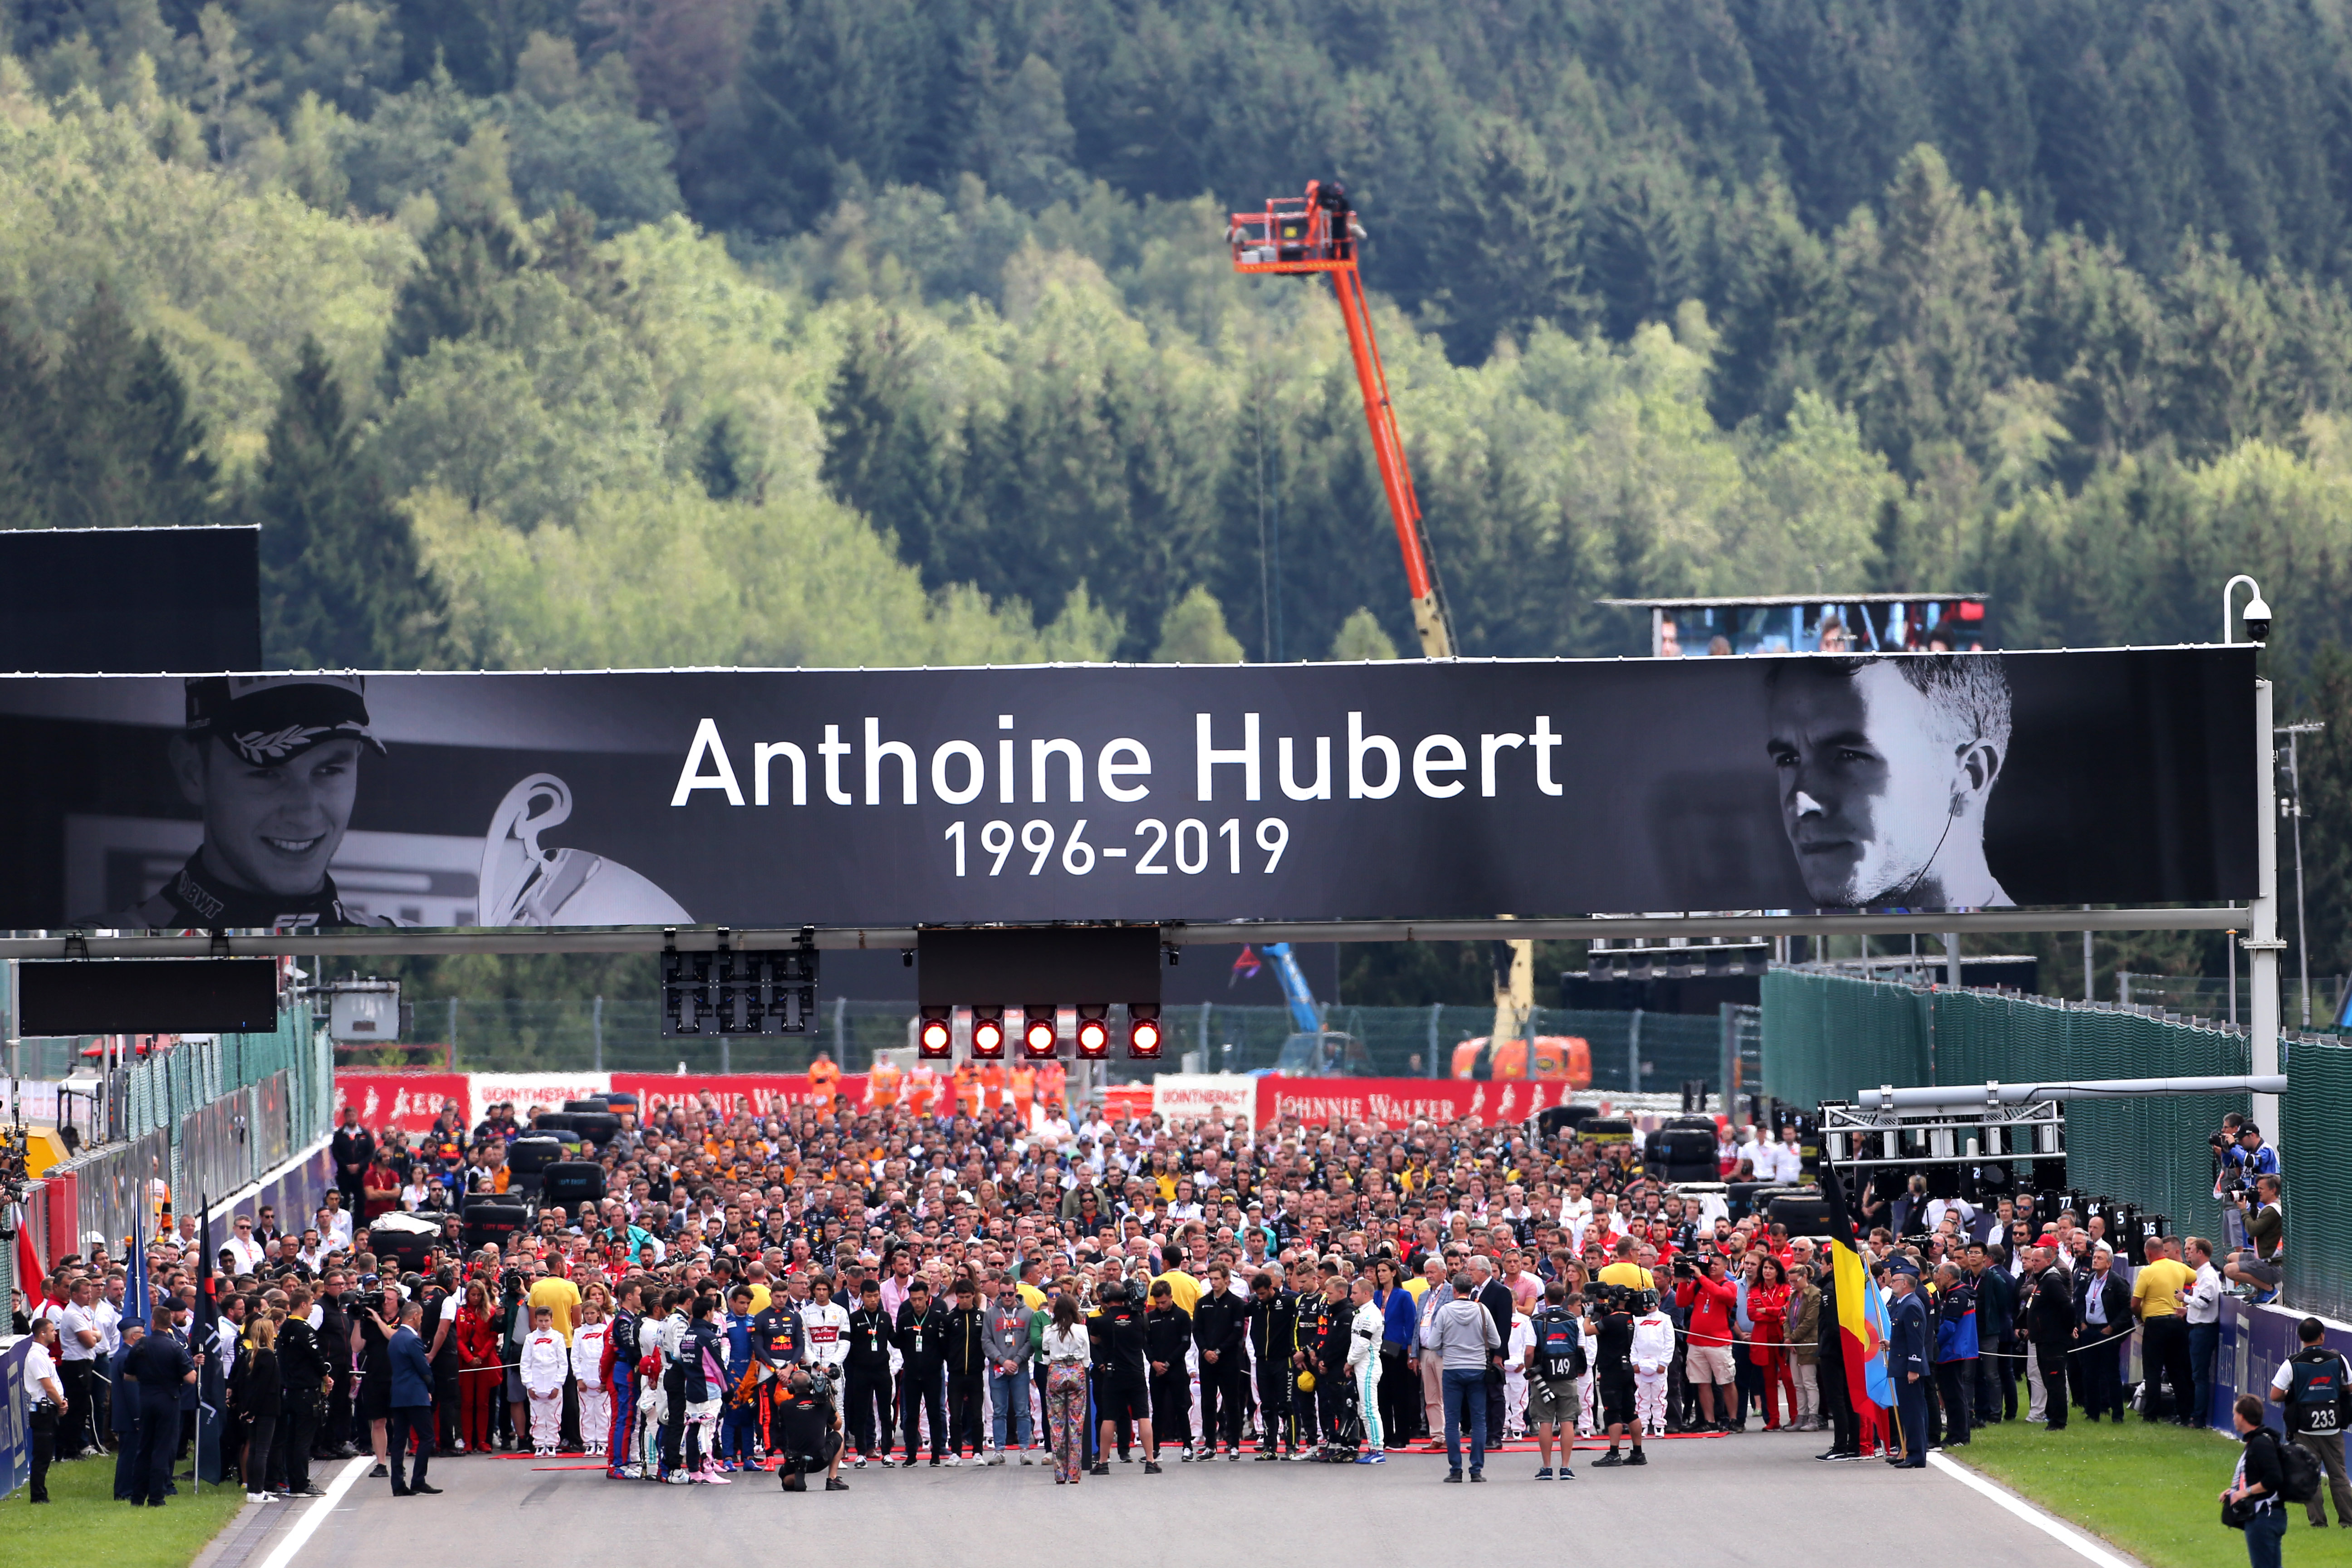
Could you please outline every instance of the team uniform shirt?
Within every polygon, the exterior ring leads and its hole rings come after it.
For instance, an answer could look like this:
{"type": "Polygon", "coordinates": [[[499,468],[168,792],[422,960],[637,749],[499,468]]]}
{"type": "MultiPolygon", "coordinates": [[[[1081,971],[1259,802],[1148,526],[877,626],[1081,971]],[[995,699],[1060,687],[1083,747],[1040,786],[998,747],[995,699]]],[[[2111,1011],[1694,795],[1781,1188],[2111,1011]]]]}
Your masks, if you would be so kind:
{"type": "Polygon", "coordinates": [[[567,1346],[562,1335],[551,1329],[533,1331],[523,1342],[520,1369],[524,1387],[534,1395],[544,1397],[562,1391],[570,1361],[567,1346]]]}
{"type": "Polygon", "coordinates": [[[609,1321],[583,1325],[575,1331],[571,1349],[571,1361],[575,1379],[582,1387],[604,1387],[606,1384],[605,1353],[613,1325],[609,1321]]]}
{"type": "Polygon", "coordinates": [[[799,1316],[804,1331],[807,1357],[812,1363],[836,1369],[843,1365],[848,1354],[849,1312],[837,1302],[827,1302],[822,1306],[811,1301],[800,1310],[799,1316]]]}

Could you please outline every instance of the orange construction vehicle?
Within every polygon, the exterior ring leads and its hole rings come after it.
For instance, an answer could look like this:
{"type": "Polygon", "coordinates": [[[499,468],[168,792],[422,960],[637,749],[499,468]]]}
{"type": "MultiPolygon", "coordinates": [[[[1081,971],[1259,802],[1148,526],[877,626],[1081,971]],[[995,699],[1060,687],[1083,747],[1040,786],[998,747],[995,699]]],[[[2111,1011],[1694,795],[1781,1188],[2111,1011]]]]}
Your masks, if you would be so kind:
{"type": "Polygon", "coordinates": [[[1535,1036],[1530,1064],[1530,1042],[1525,1037],[1507,1038],[1495,1045],[1487,1036],[1466,1039],[1454,1046],[1450,1075],[1458,1079],[1476,1078],[1481,1058],[1487,1058],[1488,1076],[1493,1080],[1527,1080],[1565,1081],[1570,1088],[1581,1089],[1591,1086],[1592,1073],[1590,1043],[1582,1037],[1535,1036]]]}
{"type": "Polygon", "coordinates": [[[1363,395],[1371,440],[1402,551],[1417,634],[1425,658],[1451,658],[1454,652],[1452,628],[1421,522],[1421,512],[1392,408],[1358,266],[1358,242],[1365,235],[1339,183],[1310,180],[1302,198],[1271,198],[1263,212],[1233,214],[1226,237],[1237,272],[1329,276],[1342,310],[1363,395]]]}

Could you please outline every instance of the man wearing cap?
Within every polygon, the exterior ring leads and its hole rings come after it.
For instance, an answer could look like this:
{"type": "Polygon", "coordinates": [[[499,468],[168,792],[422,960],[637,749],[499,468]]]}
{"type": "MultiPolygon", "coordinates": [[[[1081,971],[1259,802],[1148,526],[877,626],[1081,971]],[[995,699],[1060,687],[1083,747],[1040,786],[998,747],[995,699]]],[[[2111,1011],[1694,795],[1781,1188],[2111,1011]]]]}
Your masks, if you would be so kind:
{"type": "Polygon", "coordinates": [[[1926,1468],[1927,1425],[1927,1378],[1929,1369],[1927,1317],[1917,1291],[1918,1281],[1915,1268],[1906,1258],[1899,1258],[1886,1266],[1886,1282],[1890,1290],[1889,1314],[1888,1372],[1896,1395],[1901,1458],[1889,1457],[1889,1461],[1899,1468],[1926,1468]]]}
{"type": "Polygon", "coordinates": [[[319,674],[195,678],[186,682],[186,727],[170,744],[170,763],[180,792],[202,814],[205,838],[198,849],[153,897],[102,922],[124,929],[254,929],[285,932],[397,922],[345,909],[328,870],[350,825],[362,750],[384,748],[371,733],[362,676],[319,674]]]}

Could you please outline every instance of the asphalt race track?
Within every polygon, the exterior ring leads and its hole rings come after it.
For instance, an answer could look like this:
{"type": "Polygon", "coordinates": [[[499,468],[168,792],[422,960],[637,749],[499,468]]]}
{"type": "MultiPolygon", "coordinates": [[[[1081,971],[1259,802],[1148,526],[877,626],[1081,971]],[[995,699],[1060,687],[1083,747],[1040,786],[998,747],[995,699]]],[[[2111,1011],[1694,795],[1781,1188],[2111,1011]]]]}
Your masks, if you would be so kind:
{"type": "Polygon", "coordinates": [[[1489,1552],[1524,1552],[1532,1542],[1673,1542],[1684,1523],[1707,1519],[1710,1561],[1784,1568],[1793,1543],[1836,1521],[1866,1533],[1882,1522],[1933,1517],[1945,1538],[1968,1542],[1970,1568],[2087,1568],[2088,1559],[1940,1470],[1895,1471],[1880,1462],[1816,1463],[1822,1434],[1756,1435],[1653,1442],[1646,1469],[1591,1469],[1596,1451],[1580,1451],[1576,1481],[1537,1483],[1533,1451],[1492,1455],[1485,1487],[1444,1487],[1443,1453],[1397,1454],[1380,1468],[1300,1464],[1168,1465],[1157,1478],[1114,1460],[1110,1476],[1057,1489],[1045,1467],[844,1471],[849,1492],[784,1494],[772,1474],[738,1475],[729,1486],[675,1488],[610,1480],[583,1459],[436,1458],[429,1478],[446,1495],[394,1500],[385,1480],[357,1479],[344,1495],[305,1506],[331,1510],[283,1565],[269,1562],[301,1516],[293,1507],[226,1568],[378,1568],[386,1562],[427,1561],[461,1542],[493,1542],[551,1568],[688,1544],[704,1561],[757,1561],[785,1540],[803,1561],[899,1561],[930,1551],[963,1568],[1024,1568],[1084,1541],[1121,1563],[1195,1563],[1214,1541],[1230,1552],[1263,1531],[1280,1552],[1437,1552],[1452,1561],[1494,1561],[1489,1552]]]}

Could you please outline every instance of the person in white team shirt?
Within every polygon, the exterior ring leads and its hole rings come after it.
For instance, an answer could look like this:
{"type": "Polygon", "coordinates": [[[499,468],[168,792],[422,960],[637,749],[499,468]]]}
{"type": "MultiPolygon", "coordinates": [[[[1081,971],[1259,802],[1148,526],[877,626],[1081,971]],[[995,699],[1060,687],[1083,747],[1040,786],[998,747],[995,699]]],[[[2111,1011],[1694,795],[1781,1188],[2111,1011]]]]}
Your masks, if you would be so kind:
{"type": "Polygon", "coordinates": [[[562,1335],[554,1329],[551,1310],[541,1306],[533,1312],[533,1330],[523,1341],[519,1369],[529,1404],[529,1421],[536,1457],[551,1457],[556,1451],[562,1415],[562,1397],[568,1364],[567,1347],[562,1335]]]}
{"type": "Polygon", "coordinates": [[[849,1347],[847,1334],[849,1317],[846,1310],[833,1300],[831,1278],[819,1273],[808,1281],[812,1299],[799,1307],[811,1363],[824,1368],[838,1389],[849,1347]]]}
{"type": "Polygon", "coordinates": [[[1632,1354],[1635,1375],[1636,1419],[1650,1436],[1664,1435],[1668,1370],[1675,1351],[1675,1332],[1672,1318],[1654,1300],[1650,1310],[1635,1319],[1632,1354]]]}
{"type": "Polygon", "coordinates": [[[1359,1405],[1365,1445],[1355,1459],[1358,1464],[1385,1464],[1385,1437],[1380,1416],[1378,1385],[1381,1369],[1379,1352],[1385,1323],[1384,1310],[1373,1302],[1373,1288],[1369,1278],[1359,1278],[1351,1283],[1350,1299],[1353,1305],[1347,1364],[1359,1405]]]}
{"type": "Polygon", "coordinates": [[[581,1307],[583,1321],[574,1331],[570,1352],[579,1404],[579,1428],[584,1438],[587,1457],[604,1456],[612,1422],[611,1402],[614,1390],[604,1380],[603,1357],[612,1325],[605,1318],[599,1293],[592,1293],[581,1307]]]}
{"type": "Polygon", "coordinates": [[[1526,1436],[1526,1418],[1528,1398],[1527,1361],[1536,1343],[1533,1321],[1527,1312],[1515,1310],[1506,1347],[1504,1436],[1510,1441],[1526,1436]]]}

